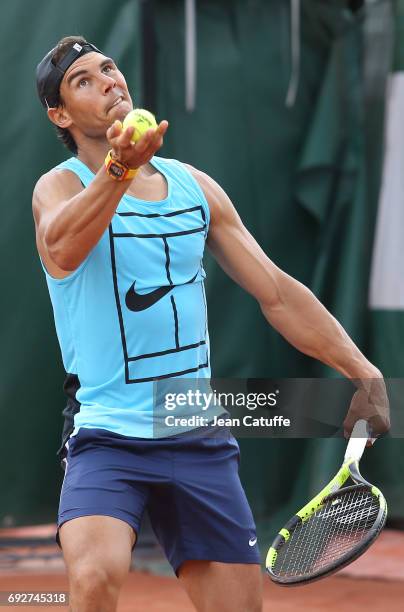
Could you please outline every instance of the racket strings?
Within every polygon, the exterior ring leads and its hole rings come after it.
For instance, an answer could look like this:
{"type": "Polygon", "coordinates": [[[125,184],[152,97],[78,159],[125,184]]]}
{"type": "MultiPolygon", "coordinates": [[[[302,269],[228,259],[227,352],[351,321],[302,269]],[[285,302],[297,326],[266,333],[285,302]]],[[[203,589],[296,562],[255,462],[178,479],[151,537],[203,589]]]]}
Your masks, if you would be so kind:
{"type": "Polygon", "coordinates": [[[299,524],[291,534],[289,540],[279,549],[274,571],[278,575],[284,577],[293,577],[302,576],[326,569],[337,564],[346,554],[355,550],[366,537],[376,521],[379,511],[379,501],[370,491],[361,489],[347,492],[341,491],[339,495],[328,501],[303,523],[299,524]]]}
{"type": "Polygon", "coordinates": [[[334,563],[342,556],[356,546],[364,536],[368,527],[374,524],[378,511],[372,512],[373,505],[368,503],[369,500],[363,497],[363,493],[349,493],[341,503],[341,498],[336,499],[337,504],[330,502],[314,515],[308,526],[311,532],[312,544],[306,558],[307,569],[311,572],[316,571],[329,564],[334,563]],[[317,522],[313,521],[316,517],[317,522]]]}

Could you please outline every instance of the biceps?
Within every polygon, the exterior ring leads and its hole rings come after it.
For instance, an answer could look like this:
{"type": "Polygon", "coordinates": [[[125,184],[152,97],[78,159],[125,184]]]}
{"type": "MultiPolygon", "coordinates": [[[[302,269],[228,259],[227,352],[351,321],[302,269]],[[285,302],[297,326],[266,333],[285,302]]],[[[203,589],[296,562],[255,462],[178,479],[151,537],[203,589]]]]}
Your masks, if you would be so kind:
{"type": "Polygon", "coordinates": [[[258,300],[261,306],[270,306],[279,301],[279,280],[281,272],[267,256],[250,233],[240,222],[229,227],[215,227],[209,232],[208,245],[209,249],[223,270],[236,282],[249,293],[258,300]]]}

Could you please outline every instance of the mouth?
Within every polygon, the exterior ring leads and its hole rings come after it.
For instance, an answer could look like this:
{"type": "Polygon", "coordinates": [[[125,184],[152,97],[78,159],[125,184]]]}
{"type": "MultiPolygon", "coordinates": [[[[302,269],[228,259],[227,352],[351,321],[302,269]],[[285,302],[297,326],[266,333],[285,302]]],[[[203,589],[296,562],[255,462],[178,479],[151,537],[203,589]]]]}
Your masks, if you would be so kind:
{"type": "Polygon", "coordinates": [[[113,108],[114,108],[123,102],[124,100],[123,96],[120,96],[116,98],[112,105],[108,108],[108,112],[113,108]]]}

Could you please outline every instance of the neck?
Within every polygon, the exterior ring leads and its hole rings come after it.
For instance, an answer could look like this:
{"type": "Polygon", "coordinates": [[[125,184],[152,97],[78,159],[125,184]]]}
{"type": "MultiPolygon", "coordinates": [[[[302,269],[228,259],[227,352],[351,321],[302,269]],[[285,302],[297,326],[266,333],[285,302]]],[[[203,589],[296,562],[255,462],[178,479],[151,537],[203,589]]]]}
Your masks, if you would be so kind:
{"type": "Polygon", "coordinates": [[[106,156],[111,147],[108,142],[104,137],[101,141],[92,140],[78,143],[78,149],[77,158],[87,166],[96,174],[104,162],[106,156]]]}

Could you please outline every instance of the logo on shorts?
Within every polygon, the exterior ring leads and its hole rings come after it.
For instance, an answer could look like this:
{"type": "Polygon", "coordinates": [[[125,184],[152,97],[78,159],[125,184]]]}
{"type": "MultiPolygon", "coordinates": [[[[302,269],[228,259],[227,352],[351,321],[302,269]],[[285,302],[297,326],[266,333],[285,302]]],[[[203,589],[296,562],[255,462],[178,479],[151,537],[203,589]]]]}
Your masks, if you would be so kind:
{"type": "Polygon", "coordinates": [[[249,546],[251,547],[255,546],[255,545],[257,542],[257,537],[256,537],[249,539],[249,546]]]}

